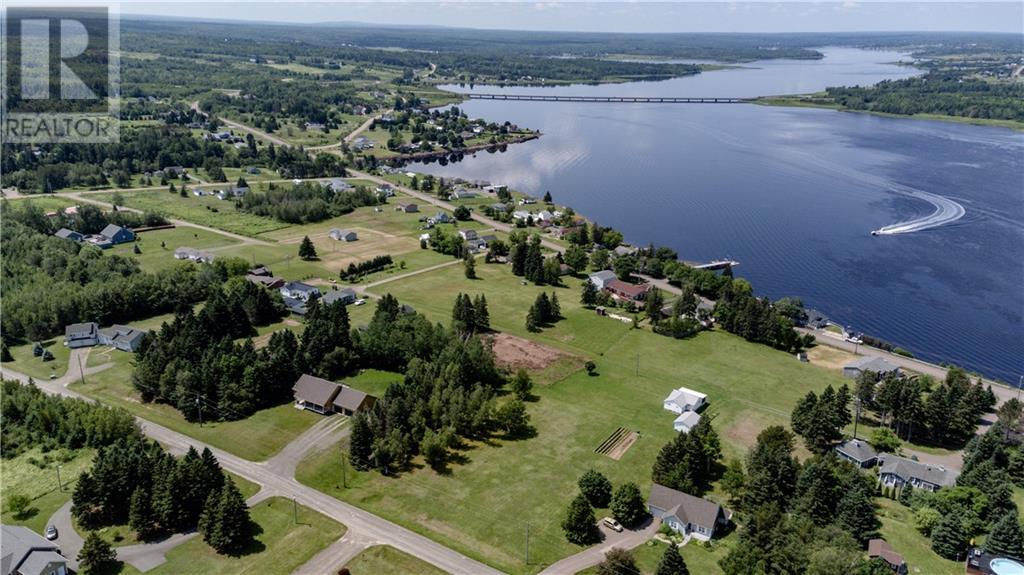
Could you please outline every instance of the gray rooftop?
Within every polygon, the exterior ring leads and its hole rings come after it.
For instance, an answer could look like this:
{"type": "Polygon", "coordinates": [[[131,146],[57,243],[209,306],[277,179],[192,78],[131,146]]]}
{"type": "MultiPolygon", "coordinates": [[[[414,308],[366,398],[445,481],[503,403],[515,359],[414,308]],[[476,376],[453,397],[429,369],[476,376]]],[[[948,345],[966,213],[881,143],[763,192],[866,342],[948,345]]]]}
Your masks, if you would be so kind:
{"type": "Polygon", "coordinates": [[[720,513],[725,513],[724,509],[716,503],[654,483],[652,486],[648,504],[663,510],[668,514],[677,517],[681,522],[694,524],[711,529],[715,526],[720,513]]]}
{"type": "Polygon", "coordinates": [[[285,284],[284,288],[290,291],[309,292],[311,293],[318,290],[316,287],[302,282],[290,281],[285,284]]]}
{"type": "Polygon", "coordinates": [[[303,374],[297,381],[293,387],[294,394],[298,398],[319,405],[323,406],[332,401],[339,393],[341,386],[336,383],[320,378],[306,374],[303,374]]]}
{"type": "Polygon", "coordinates": [[[954,486],[958,474],[954,471],[941,466],[935,466],[890,454],[881,454],[878,459],[881,463],[880,474],[893,474],[905,481],[914,478],[924,482],[943,487],[954,486]]]}
{"type": "Polygon", "coordinates": [[[341,390],[337,395],[333,403],[338,406],[350,411],[354,412],[360,409],[370,396],[364,392],[348,386],[343,385],[341,390]]]}
{"type": "Polygon", "coordinates": [[[857,369],[863,371],[869,371],[883,374],[896,371],[900,368],[885,359],[877,356],[863,356],[844,365],[844,369],[857,369]]]}
{"type": "Polygon", "coordinates": [[[590,274],[588,278],[594,279],[598,279],[606,281],[609,281],[617,278],[616,274],[610,270],[604,270],[596,272],[590,274]]]}
{"type": "Polygon", "coordinates": [[[837,451],[859,462],[868,461],[877,457],[877,452],[872,448],[868,442],[860,439],[850,439],[836,446],[837,451]]]}
{"type": "Polygon", "coordinates": [[[120,226],[113,224],[108,224],[99,234],[107,238],[112,238],[118,233],[124,229],[120,226]]]}
{"type": "Polygon", "coordinates": [[[12,525],[1,525],[0,530],[0,539],[3,543],[2,554],[0,561],[0,573],[6,574],[13,573],[29,575],[45,573],[47,565],[54,562],[65,563],[66,559],[58,553],[58,546],[25,527],[12,525]]]}
{"type": "Polygon", "coordinates": [[[357,297],[356,291],[351,288],[341,288],[343,289],[329,291],[320,298],[323,304],[331,304],[340,299],[352,299],[357,297]]]}
{"type": "Polygon", "coordinates": [[[82,323],[71,324],[65,327],[65,337],[94,335],[98,327],[95,322],[84,322],[82,323]]]}

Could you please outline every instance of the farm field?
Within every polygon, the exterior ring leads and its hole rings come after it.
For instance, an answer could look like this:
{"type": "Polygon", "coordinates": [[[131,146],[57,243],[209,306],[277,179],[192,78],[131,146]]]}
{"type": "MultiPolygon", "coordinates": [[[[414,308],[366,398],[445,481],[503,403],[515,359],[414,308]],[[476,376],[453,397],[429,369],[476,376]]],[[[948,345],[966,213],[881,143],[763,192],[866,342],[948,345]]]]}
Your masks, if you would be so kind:
{"type": "MultiPolygon", "coordinates": [[[[86,383],[74,382],[70,388],[84,395],[111,405],[122,407],[135,415],[177,431],[244,458],[256,461],[266,460],[317,421],[317,417],[309,412],[295,409],[290,403],[260,411],[243,420],[222,422],[189,423],[176,409],[169,405],[153,403],[143,403],[131,383],[132,354],[101,347],[93,349],[88,358],[87,368],[113,362],[112,367],[86,377],[86,383]]],[[[215,406],[210,406],[211,415],[215,406]]]]}
{"type": "MultiPolygon", "coordinates": [[[[827,383],[842,384],[840,375],[795,361],[791,356],[716,331],[678,342],[584,310],[578,303],[578,280],[567,280],[571,287],[557,289],[565,319],[530,339],[596,362],[599,375],[591,377],[579,368],[551,384],[534,387],[539,400],[527,406],[537,437],[515,441],[495,439],[492,446],[474,442],[459,452],[447,475],[421,467],[393,479],[372,473],[349,474],[349,490],[339,487],[340,465],[332,449],[300,464],[298,478],[303,482],[397,522],[505,571],[523,571],[523,534],[528,523],[531,532],[529,573],[580,549],[564,540],[559,524],[579,476],[590,467],[605,473],[616,484],[634,480],[645,492],[649,487],[650,467],[658,450],[673,436],[672,415],[662,410],[661,402],[671,389],[683,385],[709,394],[708,416],[713,416],[727,457],[742,455],[765,425],[788,424],[790,408],[809,390],[821,390],[827,383]],[[620,426],[639,432],[639,438],[617,461],[593,451],[620,426]],[[490,520],[495,516],[513,518],[498,522],[490,520]]],[[[543,288],[519,283],[507,266],[479,265],[480,280],[466,280],[459,268],[447,268],[381,286],[436,321],[448,322],[455,293],[486,294],[494,329],[525,336],[524,311],[543,288]]]]}

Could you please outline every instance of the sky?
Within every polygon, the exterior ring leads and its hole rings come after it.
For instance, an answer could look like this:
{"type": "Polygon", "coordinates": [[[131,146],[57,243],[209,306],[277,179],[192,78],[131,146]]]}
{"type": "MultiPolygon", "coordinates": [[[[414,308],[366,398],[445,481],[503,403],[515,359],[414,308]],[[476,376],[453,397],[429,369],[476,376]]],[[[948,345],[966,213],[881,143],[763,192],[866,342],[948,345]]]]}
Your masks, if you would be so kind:
{"type": "Polygon", "coordinates": [[[1017,0],[986,2],[874,2],[848,1],[838,2],[531,2],[425,2],[317,2],[261,1],[240,3],[215,0],[191,0],[172,2],[145,0],[121,0],[121,14],[129,14],[299,23],[354,22],[381,24],[422,25],[499,29],[611,32],[831,32],[854,31],[972,31],[1024,33],[1024,2],[1017,0]]]}

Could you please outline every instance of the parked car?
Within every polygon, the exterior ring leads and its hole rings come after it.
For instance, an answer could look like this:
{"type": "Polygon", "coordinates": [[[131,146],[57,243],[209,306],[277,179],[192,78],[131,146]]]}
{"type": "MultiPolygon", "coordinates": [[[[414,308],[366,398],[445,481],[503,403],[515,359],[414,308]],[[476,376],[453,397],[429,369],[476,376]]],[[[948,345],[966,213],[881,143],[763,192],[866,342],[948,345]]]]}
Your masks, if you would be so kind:
{"type": "Polygon", "coordinates": [[[55,526],[49,525],[45,531],[45,536],[47,540],[54,540],[58,538],[58,531],[55,526]]]}
{"type": "Polygon", "coordinates": [[[605,517],[602,521],[605,526],[617,532],[623,532],[623,527],[619,522],[613,518],[609,517],[605,517]]]}
{"type": "Polygon", "coordinates": [[[366,303],[365,299],[357,299],[354,303],[354,305],[359,306],[363,305],[366,303]]]}

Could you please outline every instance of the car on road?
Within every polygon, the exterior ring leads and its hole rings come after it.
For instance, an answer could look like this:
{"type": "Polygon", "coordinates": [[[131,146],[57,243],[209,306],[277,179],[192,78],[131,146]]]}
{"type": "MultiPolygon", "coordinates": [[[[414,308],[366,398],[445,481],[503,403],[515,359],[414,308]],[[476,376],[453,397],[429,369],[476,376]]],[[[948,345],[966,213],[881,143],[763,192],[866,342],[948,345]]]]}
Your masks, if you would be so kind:
{"type": "Polygon", "coordinates": [[[45,531],[45,536],[47,540],[54,540],[58,538],[58,531],[55,526],[49,525],[45,531]]]}
{"type": "Polygon", "coordinates": [[[619,522],[613,518],[609,517],[604,517],[602,522],[605,526],[617,532],[623,532],[623,527],[619,522]]]}

